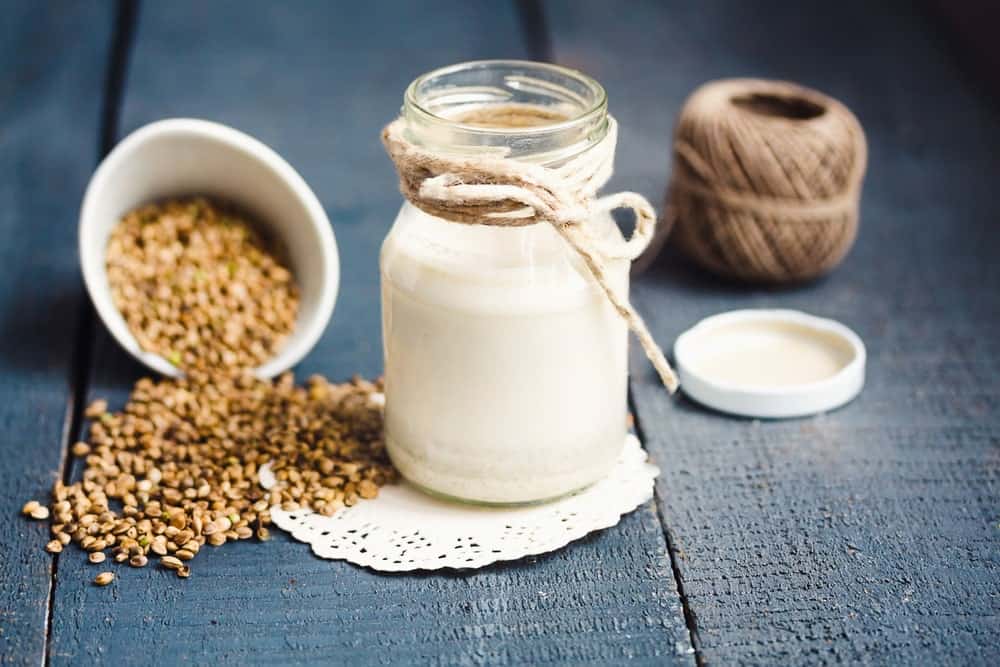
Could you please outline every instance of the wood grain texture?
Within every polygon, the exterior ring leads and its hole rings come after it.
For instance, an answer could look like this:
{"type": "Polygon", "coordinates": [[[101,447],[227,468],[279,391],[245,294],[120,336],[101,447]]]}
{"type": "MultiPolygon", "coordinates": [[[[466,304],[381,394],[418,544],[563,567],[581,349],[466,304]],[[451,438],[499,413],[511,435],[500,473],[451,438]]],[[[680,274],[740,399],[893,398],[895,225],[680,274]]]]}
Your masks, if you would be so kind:
{"type": "Polygon", "coordinates": [[[661,202],[668,177],[670,130],[685,96],[702,81],[731,75],[793,79],[835,95],[856,111],[869,136],[871,159],[863,196],[860,238],[845,264],[825,280],[792,290],[755,289],[712,279],[670,253],[636,283],[633,299],[664,346],[701,317],[737,307],[793,307],[838,319],[856,329],[868,346],[868,386],[855,402],[831,414],[785,422],[740,420],[668,399],[641,355],[634,355],[632,384],[639,421],[648,446],[664,470],[657,493],[702,657],[707,664],[855,663],[934,664],[997,664],[1000,659],[1000,244],[995,199],[1000,116],[956,67],[931,26],[907,8],[866,3],[629,3],[626,11],[597,1],[547,4],[556,60],[589,71],[605,84],[623,131],[615,186],[636,188],[661,202]]]}
{"type": "Polygon", "coordinates": [[[111,17],[104,7],[88,11],[64,2],[49,7],[27,1],[4,4],[0,32],[0,265],[4,275],[0,287],[0,517],[0,664],[39,664],[44,656],[49,595],[54,559],[42,549],[49,538],[47,524],[27,521],[18,515],[24,502],[34,497],[46,502],[51,485],[59,474],[65,444],[64,425],[74,396],[70,384],[74,339],[84,297],[76,260],[76,228],[79,200],[97,157],[100,104],[111,17]]]}
{"type": "MultiPolygon", "coordinates": [[[[159,569],[123,570],[107,590],[88,584],[95,571],[75,549],[63,555],[56,592],[51,654],[53,663],[288,663],[485,665],[575,663],[694,664],[656,508],[652,502],[616,527],[547,557],[466,574],[388,576],[313,557],[306,546],[280,535],[266,544],[246,543],[206,550],[194,563],[192,579],[182,583],[159,569]]],[[[377,253],[400,204],[394,172],[378,141],[379,130],[399,109],[404,88],[413,77],[430,68],[472,58],[525,55],[512,3],[433,2],[412,6],[382,3],[209,4],[193,2],[144,4],[122,118],[125,132],[160,117],[183,115],[211,118],[250,132],[283,153],[315,189],[334,223],[342,262],[341,291],[331,327],[299,370],[300,377],[319,371],[333,378],[381,372],[377,253]]],[[[141,371],[101,331],[95,347],[90,393],[119,405],[141,371]]]]}

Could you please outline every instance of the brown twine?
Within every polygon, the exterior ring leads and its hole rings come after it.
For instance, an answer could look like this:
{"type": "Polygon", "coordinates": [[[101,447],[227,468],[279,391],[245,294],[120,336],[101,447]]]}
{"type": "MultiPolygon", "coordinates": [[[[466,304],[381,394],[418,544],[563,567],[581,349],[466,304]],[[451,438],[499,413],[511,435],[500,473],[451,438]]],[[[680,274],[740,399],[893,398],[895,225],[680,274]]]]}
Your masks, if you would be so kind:
{"type": "MultiPolygon", "coordinates": [[[[401,192],[410,202],[430,215],[456,223],[501,226],[523,226],[542,223],[551,225],[579,255],[608,300],[634,333],[667,389],[673,393],[679,384],[676,377],[642,319],[625,296],[617,293],[606,276],[606,263],[613,259],[634,259],[642,253],[655,233],[656,215],[649,202],[636,193],[622,192],[596,200],[596,192],[610,178],[617,135],[617,123],[609,116],[609,132],[598,144],[556,168],[549,168],[497,155],[459,155],[428,150],[411,141],[407,135],[405,118],[397,119],[384,128],[382,140],[399,173],[401,192]],[[615,245],[599,242],[588,233],[587,222],[601,209],[630,208],[636,215],[635,231],[627,241],[615,245]]],[[[517,115],[515,108],[499,106],[497,113],[504,115],[501,126],[512,127],[511,114],[517,115]]]]}
{"type": "Polygon", "coordinates": [[[856,237],[859,203],[867,156],[864,132],[854,115],[842,104],[819,92],[786,82],[749,79],[713,81],[696,90],[684,105],[674,133],[674,163],[665,216],[681,249],[703,266],[723,275],[753,281],[782,282],[804,280],[827,272],[843,259],[856,237]]]}

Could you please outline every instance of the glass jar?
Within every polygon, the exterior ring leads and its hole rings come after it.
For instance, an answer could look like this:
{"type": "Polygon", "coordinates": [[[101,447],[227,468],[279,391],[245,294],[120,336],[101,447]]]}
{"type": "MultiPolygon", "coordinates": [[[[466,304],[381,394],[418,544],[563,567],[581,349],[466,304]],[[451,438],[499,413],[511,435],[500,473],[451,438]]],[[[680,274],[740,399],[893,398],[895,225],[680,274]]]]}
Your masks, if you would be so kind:
{"type": "MultiPolygon", "coordinates": [[[[527,503],[555,498],[588,486],[608,474],[623,446],[627,428],[627,328],[578,256],[549,224],[509,227],[461,224],[430,216],[405,202],[381,250],[382,311],[386,393],[385,420],[387,453],[405,478],[426,490],[460,500],[485,503],[527,503]]],[[[403,110],[409,140],[433,151],[472,155],[504,149],[511,158],[555,167],[591,148],[608,133],[605,91],[597,82],[575,71],[547,64],[511,61],[483,61],[452,66],[421,76],[407,88],[403,110]],[[503,116],[498,105],[518,109],[517,122],[496,124],[503,116]]],[[[590,234],[609,241],[623,240],[609,214],[590,220],[590,234]]],[[[608,264],[607,274],[618,294],[628,294],[628,261],[619,259],[608,264]]]]}

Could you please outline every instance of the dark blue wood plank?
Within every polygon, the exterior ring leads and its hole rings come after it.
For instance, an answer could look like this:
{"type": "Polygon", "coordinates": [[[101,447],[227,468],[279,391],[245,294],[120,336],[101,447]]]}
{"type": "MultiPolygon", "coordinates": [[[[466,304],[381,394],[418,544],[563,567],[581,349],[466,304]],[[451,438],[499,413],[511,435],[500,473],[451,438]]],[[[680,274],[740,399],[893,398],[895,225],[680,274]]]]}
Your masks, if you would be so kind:
{"type": "Polygon", "coordinates": [[[18,516],[22,504],[32,497],[46,502],[52,483],[60,473],[73,394],[70,384],[74,338],[84,297],[77,267],[76,220],[80,197],[97,156],[102,85],[112,17],[108,7],[96,7],[90,12],[68,2],[49,7],[27,1],[4,4],[0,32],[0,266],[4,272],[0,288],[0,458],[0,663],[38,664],[43,660],[53,558],[41,548],[49,539],[47,524],[27,522],[18,516]]]}
{"type": "MultiPolygon", "coordinates": [[[[153,568],[126,571],[106,590],[88,584],[94,570],[76,550],[64,555],[55,597],[52,652],[54,663],[206,662],[460,664],[618,663],[628,659],[640,664],[693,664],[656,507],[651,503],[616,527],[552,556],[468,574],[387,576],[312,557],[307,547],[280,535],[267,544],[245,543],[207,550],[196,560],[192,578],[184,583],[153,568]]],[[[331,328],[300,369],[300,377],[318,371],[334,378],[381,372],[377,252],[400,204],[395,174],[378,141],[379,128],[398,111],[405,85],[423,70],[470,58],[526,55],[512,4],[454,2],[425,3],[261,4],[148,3],[143,8],[123,116],[126,131],[157,118],[174,115],[202,116],[228,123],[256,135],[286,156],[318,193],[335,227],[343,263],[341,292],[331,328]]],[[[94,354],[91,394],[120,403],[132,381],[143,373],[100,332],[94,354]]]]}
{"type": "Polygon", "coordinates": [[[1000,656],[1000,267],[995,198],[1000,116],[954,64],[934,28],[910,8],[864,3],[630,3],[626,12],[597,1],[547,4],[556,60],[587,70],[605,83],[623,131],[615,184],[639,189],[659,203],[666,190],[671,128],[685,96],[709,78],[752,75],[797,80],[838,96],[856,111],[869,134],[871,161],[863,199],[860,238],[845,264],[826,280],[788,291],[745,288],[707,278],[671,253],[635,284],[635,299],[658,339],[665,345],[700,318],[732,307],[791,306],[839,319],[856,329],[869,346],[868,386],[856,402],[831,414],[784,423],[730,419],[666,397],[644,360],[634,359],[633,389],[639,421],[652,452],[666,470],[657,490],[702,656],[709,664],[831,662],[996,664],[1000,656]]]}

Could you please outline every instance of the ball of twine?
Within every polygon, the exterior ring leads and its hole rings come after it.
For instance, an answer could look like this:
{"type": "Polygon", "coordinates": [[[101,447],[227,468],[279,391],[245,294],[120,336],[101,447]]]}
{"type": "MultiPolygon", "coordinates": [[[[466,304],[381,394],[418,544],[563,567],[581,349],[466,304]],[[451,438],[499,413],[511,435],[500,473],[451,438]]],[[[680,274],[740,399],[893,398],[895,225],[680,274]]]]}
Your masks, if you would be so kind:
{"type": "Polygon", "coordinates": [[[673,223],[676,242],[687,255],[708,269],[726,276],[755,282],[790,282],[810,279],[829,271],[842,260],[855,240],[862,180],[868,154],[863,130],[854,115],[841,103],[819,92],[787,82],[750,79],[712,81],[696,90],[685,103],[675,130],[674,162],[666,210],[667,221],[673,223]]]}

